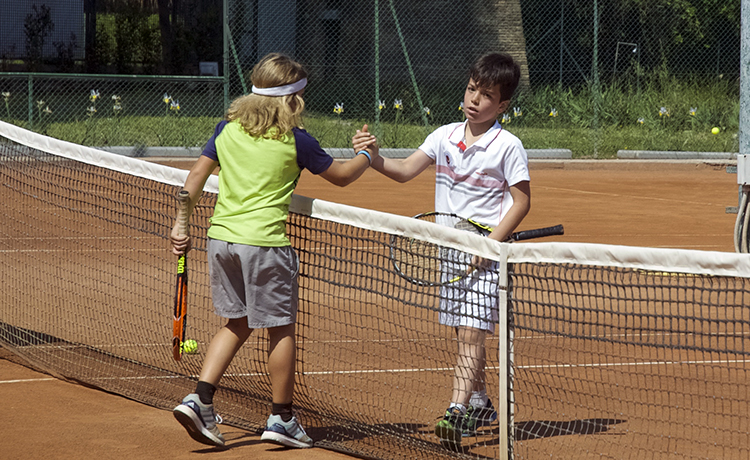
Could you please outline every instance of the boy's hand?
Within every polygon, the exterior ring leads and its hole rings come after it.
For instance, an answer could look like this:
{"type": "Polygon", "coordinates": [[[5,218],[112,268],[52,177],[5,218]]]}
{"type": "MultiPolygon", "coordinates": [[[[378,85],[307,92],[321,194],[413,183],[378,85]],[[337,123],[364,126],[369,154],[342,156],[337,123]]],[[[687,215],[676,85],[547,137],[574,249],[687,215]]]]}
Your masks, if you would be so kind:
{"type": "Polygon", "coordinates": [[[492,260],[488,259],[478,256],[474,255],[469,270],[472,271],[476,269],[486,269],[492,264],[492,260]]]}
{"type": "Polygon", "coordinates": [[[176,222],[170,234],[170,241],[172,245],[172,250],[173,254],[178,255],[185,254],[191,250],[192,244],[191,237],[188,235],[179,235],[179,230],[176,222]]]}
{"type": "Polygon", "coordinates": [[[373,160],[378,156],[379,150],[376,137],[369,133],[366,123],[361,130],[357,130],[352,139],[352,144],[355,152],[358,152],[362,150],[366,150],[370,153],[373,160]]]}

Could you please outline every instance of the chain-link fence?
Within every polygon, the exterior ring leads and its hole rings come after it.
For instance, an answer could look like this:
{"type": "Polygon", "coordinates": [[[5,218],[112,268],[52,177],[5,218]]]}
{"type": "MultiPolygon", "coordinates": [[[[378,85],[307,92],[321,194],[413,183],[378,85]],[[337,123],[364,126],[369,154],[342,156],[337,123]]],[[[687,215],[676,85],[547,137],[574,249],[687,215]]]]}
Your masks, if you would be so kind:
{"type": "Polygon", "coordinates": [[[306,65],[312,76],[305,96],[307,107],[306,127],[327,147],[347,147],[354,130],[367,122],[385,147],[415,148],[435,126],[464,119],[460,109],[468,65],[486,51],[509,52],[522,65],[522,83],[502,123],[531,149],[569,148],[576,157],[613,157],[621,149],[737,152],[739,107],[740,1],[692,0],[482,0],[463,2],[415,0],[378,0],[346,2],[342,0],[62,0],[16,1],[4,7],[5,20],[23,26],[0,30],[0,85],[5,107],[0,107],[0,118],[67,140],[91,145],[200,146],[210,134],[208,126],[220,118],[231,99],[249,90],[251,66],[270,51],[285,51],[306,65]]]}

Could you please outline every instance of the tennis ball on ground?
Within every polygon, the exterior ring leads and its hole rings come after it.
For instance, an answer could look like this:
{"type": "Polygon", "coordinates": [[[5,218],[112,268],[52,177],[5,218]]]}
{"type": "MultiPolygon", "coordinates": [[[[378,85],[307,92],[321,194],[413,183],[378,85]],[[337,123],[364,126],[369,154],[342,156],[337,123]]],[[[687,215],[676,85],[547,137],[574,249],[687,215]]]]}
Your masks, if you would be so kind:
{"type": "Polygon", "coordinates": [[[191,354],[197,353],[198,347],[198,345],[196,341],[192,339],[189,339],[184,342],[182,347],[184,353],[191,354]]]}
{"type": "Polygon", "coordinates": [[[719,134],[720,130],[721,129],[717,127],[713,127],[711,131],[713,135],[719,134]]]}

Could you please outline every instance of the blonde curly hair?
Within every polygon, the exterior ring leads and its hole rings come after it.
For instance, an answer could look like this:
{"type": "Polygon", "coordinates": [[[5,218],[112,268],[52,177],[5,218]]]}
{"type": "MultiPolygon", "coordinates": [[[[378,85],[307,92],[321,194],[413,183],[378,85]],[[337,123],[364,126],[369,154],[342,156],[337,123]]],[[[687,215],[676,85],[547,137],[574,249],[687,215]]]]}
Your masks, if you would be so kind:
{"type": "MultiPolygon", "coordinates": [[[[302,127],[302,114],[305,104],[300,92],[291,95],[281,96],[265,96],[251,93],[240,97],[234,100],[229,107],[226,117],[228,121],[238,121],[248,134],[255,137],[263,137],[271,139],[281,139],[295,127],[302,127]]],[[[271,53],[263,58],[253,67],[251,77],[252,84],[259,88],[269,88],[290,84],[307,77],[307,72],[301,65],[287,56],[279,53],[271,53]]]]}

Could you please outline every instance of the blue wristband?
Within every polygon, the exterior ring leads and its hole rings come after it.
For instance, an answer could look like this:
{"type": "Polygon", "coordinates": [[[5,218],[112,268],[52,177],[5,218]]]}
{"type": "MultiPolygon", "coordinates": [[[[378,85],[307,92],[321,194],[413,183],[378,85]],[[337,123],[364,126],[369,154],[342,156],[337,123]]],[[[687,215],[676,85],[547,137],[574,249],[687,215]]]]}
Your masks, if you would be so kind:
{"type": "Polygon", "coordinates": [[[357,156],[361,154],[366,156],[368,160],[369,164],[371,164],[372,160],[371,155],[365,150],[359,150],[361,151],[357,152],[357,156]]]}

